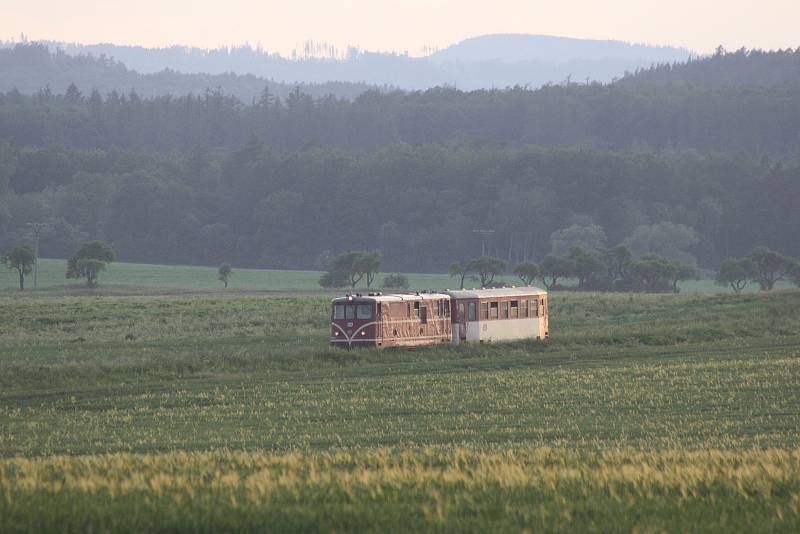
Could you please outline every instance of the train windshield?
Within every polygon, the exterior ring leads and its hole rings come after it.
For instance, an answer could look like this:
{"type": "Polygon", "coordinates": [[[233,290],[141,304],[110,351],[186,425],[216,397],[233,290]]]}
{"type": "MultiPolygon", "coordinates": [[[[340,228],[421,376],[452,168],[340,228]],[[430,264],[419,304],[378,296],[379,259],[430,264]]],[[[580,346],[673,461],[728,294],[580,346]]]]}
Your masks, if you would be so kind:
{"type": "Polygon", "coordinates": [[[372,306],[369,304],[358,304],[356,314],[357,319],[372,319],[372,306]]]}
{"type": "Polygon", "coordinates": [[[354,305],[335,304],[333,311],[333,319],[342,319],[351,320],[355,318],[356,312],[356,306],[354,305]]]}

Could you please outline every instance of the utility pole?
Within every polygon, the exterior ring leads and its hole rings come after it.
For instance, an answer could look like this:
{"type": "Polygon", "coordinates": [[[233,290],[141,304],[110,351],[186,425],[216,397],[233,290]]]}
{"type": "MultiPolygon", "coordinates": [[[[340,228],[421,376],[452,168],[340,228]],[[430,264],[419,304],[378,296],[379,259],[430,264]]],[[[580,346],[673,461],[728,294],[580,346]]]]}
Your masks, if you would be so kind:
{"type": "Polygon", "coordinates": [[[33,286],[35,290],[37,287],[38,270],[39,248],[39,243],[41,234],[49,225],[46,223],[26,223],[31,228],[32,228],[35,239],[34,246],[34,254],[35,258],[34,267],[34,282],[33,286]]]}
{"type": "Polygon", "coordinates": [[[482,249],[481,256],[486,256],[486,239],[495,233],[495,230],[491,229],[474,229],[473,232],[481,237],[482,249]]]}

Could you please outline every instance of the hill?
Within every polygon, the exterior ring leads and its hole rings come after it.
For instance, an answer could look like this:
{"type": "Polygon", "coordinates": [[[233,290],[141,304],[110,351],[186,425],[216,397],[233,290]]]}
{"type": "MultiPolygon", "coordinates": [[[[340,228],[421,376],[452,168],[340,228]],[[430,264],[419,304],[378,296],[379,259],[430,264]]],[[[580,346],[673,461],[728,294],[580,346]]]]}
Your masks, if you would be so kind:
{"type": "MultiPolygon", "coordinates": [[[[128,84],[115,87],[118,91],[140,86],[143,94],[181,94],[189,92],[173,90],[177,86],[200,88],[221,86],[229,93],[248,96],[247,84],[261,83],[251,77],[291,84],[326,84],[333,81],[346,82],[340,86],[316,88],[311,92],[318,94],[325,90],[341,96],[353,96],[347,84],[385,86],[416,90],[445,85],[471,90],[519,85],[535,87],[568,79],[608,82],[626,73],[660,63],[686,60],[692,52],[684,49],[629,44],[616,41],[601,41],[530,35],[492,35],[469,39],[426,57],[411,57],[406,54],[380,53],[352,49],[341,55],[315,43],[306,44],[307,51],[291,59],[247,46],[208,50],[177,46],[156,49],[109,44],[82,45],[73,43],[41,42],[50,50],[78,58],[109,58],[144,76],[137,80],[123,79],[128,84]],[[175,73],[202,75],[179,80],[175,73]],[[317,53],[328,51],[329,55],[320,57],[317,53]]],[[[79,79],[83,74],[75,72],[72,80],[81,88],[99,87],[101,82],[79,79]]],[[[49,82],[52,88],[66,87],[62,80],[44,81],[40,74],[33,91],[49,82]]],[[[7,72],[5,84],[15,84],[13,72],[7,72]]]]}
{"type": "Polygon", "coordinates": [[[720,47],[713,56],[676,63],[663,63],[632,73],[627,73],[617,84],[623,86],[642,86],[646,85],[665,86],[688,85],[709,88],[751,87],[772,88],[800,87],[800,47],[795,50],[780,50],[771,52],[742,49],[731,52],[726,51],[720,47]]]}
{"type": "Polygon", "coordinates": [[[694,54],[688,49],[664,46],[654,46],[610,40],[581,39],[543,35],[519,34],[496,34],[475,37],[467,39],[431,54],[428,59],[438,62],[454,61],[461,62],[474,62],[501,61],[508,63],[539,61],[557,64],[575,61],[596,61],[617,60],[629,62],[635,65],[685,61],[694,54]]]}
{"type": "Polygon", "coordinates": [[[124,94],[134,91],[141,97],[172,95],[202,94],[208,90],[220,90],[245,102],[250,102],[259,97],[266,87],[274,97],[284,98],[298,86],[304,93],[320,97],[333,94],[343,98],[352,98],[373,87],[364,83],[327,81],[316,83],[283,83],[249,74],[236,74],[229,71],[215,74],[197,73],[182,73],[167,67],[158,71],[143,74],[106,55],[70,55],[59,49],[51,51],[45,44],[21,44],[10,48],[0,48],[0,91],[16,90],[23,94],[34,94],[47,91],[62,92],[72,83],[82,92],[88,94],[95,90],[105,95],[113,91],[124,94]]]}

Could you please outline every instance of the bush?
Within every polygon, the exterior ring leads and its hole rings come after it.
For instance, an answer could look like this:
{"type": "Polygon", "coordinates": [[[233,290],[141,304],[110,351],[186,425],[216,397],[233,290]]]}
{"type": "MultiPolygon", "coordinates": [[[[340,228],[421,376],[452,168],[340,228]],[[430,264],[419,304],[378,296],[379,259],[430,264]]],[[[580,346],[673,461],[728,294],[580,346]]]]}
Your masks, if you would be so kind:
{"type": "Polygon", "coordinates": [[[399,273],[393,273],[384,277],[382,285],[384,288],[399,289],[408,289],[409,283],[407,277],[399,273]]]}

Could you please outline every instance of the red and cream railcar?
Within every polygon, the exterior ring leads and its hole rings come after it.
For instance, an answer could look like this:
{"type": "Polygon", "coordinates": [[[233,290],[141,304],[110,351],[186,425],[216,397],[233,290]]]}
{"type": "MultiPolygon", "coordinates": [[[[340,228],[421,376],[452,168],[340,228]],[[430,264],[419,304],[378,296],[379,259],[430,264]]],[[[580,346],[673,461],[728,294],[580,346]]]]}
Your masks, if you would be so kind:
{"type": "Polygon", "coordinates": [[[359,294],[333,299],[331,315],[331,334],[330,341],[332,345],[348,348],[355,347],[408,347],[446,343],[451,343],[452,337],[450,296],[442,293],[391,294],[370,293],[365,295],[359,294]]]}
{"type": "Polygon", "coordinates": [[[483,342],[525,339],[546,339],[549,335],[548,303],[546,290],[530,287],[446,291],[451,298],[453,329],[453,343],[468,342],[483,342]]]}

